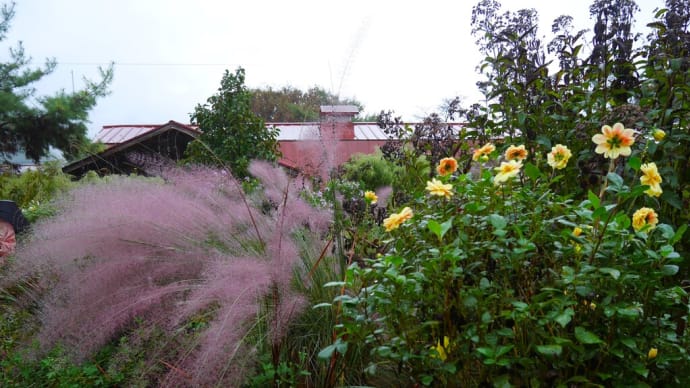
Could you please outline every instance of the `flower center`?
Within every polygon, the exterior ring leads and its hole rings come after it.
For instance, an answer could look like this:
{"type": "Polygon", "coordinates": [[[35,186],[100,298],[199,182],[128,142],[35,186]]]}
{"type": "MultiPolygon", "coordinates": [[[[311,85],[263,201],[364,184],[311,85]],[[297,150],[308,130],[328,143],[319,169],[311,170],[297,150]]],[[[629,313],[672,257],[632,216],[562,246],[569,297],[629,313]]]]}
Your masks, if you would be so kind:
{"type": "Polygon", "coordinates": [[[611,149],[618,148],[620,147],[622,143],[622,139],[616,134],[607,140],[607,142],[609,145],[611,149]]]}

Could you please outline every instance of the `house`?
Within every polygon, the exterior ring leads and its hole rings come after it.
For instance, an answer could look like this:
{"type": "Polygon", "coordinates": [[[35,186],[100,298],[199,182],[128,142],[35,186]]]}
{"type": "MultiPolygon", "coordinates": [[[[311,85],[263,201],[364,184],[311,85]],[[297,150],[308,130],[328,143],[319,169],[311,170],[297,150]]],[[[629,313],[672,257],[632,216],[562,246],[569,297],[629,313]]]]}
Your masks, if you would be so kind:
{"type": "MultiPolygon", "coordinates": [[[[320,120],[316,122],[292,123],[266,123],[267,126],[273,126],[279,129],[278,141],[279,149],[282,155],[278,163],[291,170],[313,176],[319,176],[327,181],[329,171],[344,163],[356,154],[372,154],[389,140],[385,133],[376,123],[354,122],[354,118],[358,113],[358,107],[349,105],[326,105],[320,107],[320,120]]],[[[176,161],[182,158],[187,144],[201,134],[198,127],[171,121],[161,125],[112,125],[104,126],[95,139],[105,144],[108,148],[100,153],[69,164],[63,168],[63,172],[82,177],[87,171],[96,171],[100,174],[115,173],[133,173],[155,158],[163,157],[176,161]]]]}
{"type": "Polygon", "coordinates": [[[116,173],[127,174],[139,171],[144,165],[161,157],[176,161],[181,159],[188,144],[202,133],[197,127],[172,121],[169,122],[161,125],[109,125],[103,127],[94,140],[102,142],[107,148],[101,152],[71,163],[63,167],[63,172],[79,177],[83,176],[87,171],[95,171],[102,175],[116,173]]]}

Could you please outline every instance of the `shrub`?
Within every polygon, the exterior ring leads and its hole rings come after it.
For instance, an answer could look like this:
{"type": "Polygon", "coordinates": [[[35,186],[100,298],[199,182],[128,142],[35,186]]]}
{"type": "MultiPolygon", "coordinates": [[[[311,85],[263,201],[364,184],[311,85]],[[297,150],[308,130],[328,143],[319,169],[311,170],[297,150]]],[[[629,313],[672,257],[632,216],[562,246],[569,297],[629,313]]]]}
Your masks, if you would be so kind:
{"type": "Polygon", "coordinates": [[[342,370],[346,373],[368,373],[370,383],[383,382],[399,385],[471,385],[563,386],[585,384],[621,386],[642,385],[688,385],[690,376],[684,365],[690,363],[687,295],[677,275],[682,259],[672,246],[679,242],[687,226],[674,230],[671,225],[659,223],[654,210],[658,205],[657,198],[647,195],[652,187],[640,184],[640,177],[650,173],[640,167],[646,155],[636,151],[624,164],[621,158],[610,160],[608,177],[599,194],[590,192],[584,201],[557,194],[562,179],[561,170],[542,171],[528,160],[505,162],[489,170],[480,158],[478,174],[449,174],[428,180],[425,195],[415,196],[404,210],[390,215],[383,223],[389,233],[386,253],[349,266],[343,282],[331,282],[325,286],[344,289],[331,304],[336,311],[342,309],[343,317],[335,328],[339,335],[321,354],[325,359],[348,353],[358,344],[366,345],[370,364],[363,370],[342,370]]]}
{"type": "Polygon", "coordinates": [[[372,190],[386,186],[390,186],[395,182],[395,178],[400,172],[400,167],[396,166],[392,163],[384,159],[380,152],[375,154],[357,154],[349,161],[342,166],[342,178],[351,181],[358,182],[362,187],[366,187],[372,190]]]}
{"type": "Polygon", "coordinates": [[[57,162],[47,162],[40,169],[27,171],[19,175],[13,174],[4,174],[0,175],[0,199],[5,199],[14,201],[21,207],[27,219],[32,222],[40,218],[48,216],[53,214],[54,210],[50,203],[52,199],[74,186],[69,177],[62,172],[57,162]]]}

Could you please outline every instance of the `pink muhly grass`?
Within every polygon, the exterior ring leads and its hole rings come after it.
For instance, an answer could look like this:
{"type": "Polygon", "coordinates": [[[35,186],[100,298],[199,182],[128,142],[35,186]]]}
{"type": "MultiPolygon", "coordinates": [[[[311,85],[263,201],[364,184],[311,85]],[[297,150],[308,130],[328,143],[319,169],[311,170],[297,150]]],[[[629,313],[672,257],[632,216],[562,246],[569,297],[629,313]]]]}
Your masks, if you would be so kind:
{"type": "Polygon", "coordinates": [[[387,202],[393,190],[391,186],[386,186],[380,188],[376,190],[377,198],[378,196],[377,206],[385,208],[387,204],[387,202]]]}
{"type": "Polygon", "coordinates": [[[241,384],[244,361],[251,353],[251,346],[244,341],[267,296],[273,297],[273,322],[269,322],[271,342],[277,343],[286,332],[289,323],[306,305],[306,300],[291,287],[295,275],[299,275],[300,253],[293,241],[293,231],[305,227],[317,236],[324,234],[329,225],[327,212],[313,209],[300,198],[299,189],[280,169],[254,162],[251,168],[266,188],[266,195],[277,199],[274,212],[262,212],[248,208],[239,184],[222,171],[202,168],[163,170],[161,180],[126,177],[112,177],[103,182],[83,184],[58,203],[60,214],[35,225],[32,237],[18,254],[12,276],[0,282],[1,288],[28,276],[41,276],[45,292],[41,300],[41,318],[43,325],[38,336],[44,350],[58,343],[64,344],[79,360],[84,359],[119,333],[132,325],[132,318],[139,317],[175,330],[195,313],[212,305],[218,305],[215,317],[199,338],[198,345],[170,363],[180,369],[171,368],[166,381],[205,386],[210,383],[241,384]]]}

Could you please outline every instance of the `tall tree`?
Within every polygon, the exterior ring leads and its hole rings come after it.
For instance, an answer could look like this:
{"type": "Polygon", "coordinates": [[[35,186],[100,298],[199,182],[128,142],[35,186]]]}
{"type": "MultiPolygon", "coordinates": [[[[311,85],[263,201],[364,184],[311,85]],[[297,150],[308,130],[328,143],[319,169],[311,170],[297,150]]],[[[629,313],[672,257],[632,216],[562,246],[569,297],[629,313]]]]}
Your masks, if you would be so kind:
{"type": "MultiPolygon", "coordinates": [[[[635,13],[640,9],[633,0],[595,0],[590,7],[590,16],[595,19],[592,54],[589,59],[591,65],[591,71],[599,74],[599,83],[605,92],[610,89],[610,94],[617,104],[625,104],[631,97],[630,91],[637,87],[639,82],[634,62],[639,53],[635,51],[633,46],[639,35],[632,32],[635,13]]],[[[603,102],[607,103],[608,98],[605,94],[603,102]]]]}
{"type": "Polygon", "coordinates": [[[268,122],[294,122],[317,121],[320,116],[320,105],[357,105],[362,111],[362,104],[354,99],[342,98],[316,86],[305,91],[289,86],[278,89],[251,89],[251,103],[252,111],[268,122]]]}
{"type": "Polygon", "coordinates": [[[258,159],[273,161],[278,158],[277,127],[267,128],[263,119],[254,113],[251,108],[251,92],[244,86],[245,76],[245,70],[240,67],[233,74],[226,70],[222,78],[218,93],[208,98],[205,104],[198,104],[191,116],[191,122],[202,130],[202,135],[187,146],[187,161],[213,165],[226,165],[230,167],[234,175],[238,177],[243,177],[247,175],[247,169],[251,160],[258,159]]]}
{"type": "MultiPolygon", "coordinates": [[[[101,80],[97,82],[86,80],[84,89],[70,93],[61,90],[52,96],[36,96],[36,92],[32,85],[53,71],[57,65],[55,59],[47,60],[43,68],[28,68],[31,58],[25,55],[23,46],[20,42],[16,47],[9,49],[9,61],[0,64],[0,163],[11,155],[21,151],[25,153],[26,157],[38,162],[40,158],[47,155],[51,147],[59,149],[68,160],[77,156],[87,142],[86,134],[87,130],[88,113],[95,105],[98,98],[107,95],[109,85],[113,76],[112,64],[108,69],[99,69],[101,73],[101,80]]],[[[2,4],[0,11],[0,41],[4,40],[15,12],[13,4],[2,4]]]]}
{"type": "Polygon", "coordinates": [[[500,13],[501,3],[495,0],[482,0],[472,9],[472,33],[476,37],[480,52],[486,56],[479,68],[486,80],[478,83],[488,102],[488,111],[497,108],[501,111],[494,121],[487,120],[484,124],[489,131],[521,137],[528,143],[535,140],[539,129],[536,123],[536,117],[550,113],[546,111],[548,99],[543,90],[551,88],[551,80],[548,76],[548,64],[541,39],[537,36],[538,15],[535,9],[522,9],[517,11],[500,13]]]}

